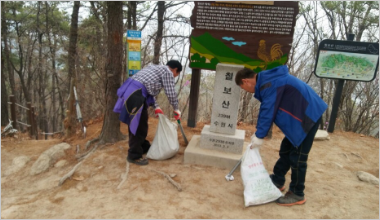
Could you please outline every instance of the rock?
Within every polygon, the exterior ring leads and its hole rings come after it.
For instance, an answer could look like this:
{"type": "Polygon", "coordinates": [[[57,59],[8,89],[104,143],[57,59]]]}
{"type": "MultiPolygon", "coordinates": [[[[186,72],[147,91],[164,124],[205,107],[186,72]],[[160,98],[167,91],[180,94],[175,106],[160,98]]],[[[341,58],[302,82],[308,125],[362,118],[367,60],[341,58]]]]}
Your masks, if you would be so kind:
{"type": "Polygon", "coordinates": [[[12,166],[8,168],[8,169],[5,173],[5,175],[9,175],[17,172],[23,168],[30,160],[30,158],[26,156],[18,156],[20,157],[15,157],[12,161],[12,166]]]}
{"type": "Polygon", "coordinates": [[[45,171],[50,167],[50,163],[51,159],[48,155],[44,154],[41,154],[39,158],[37,160],[32,166],[31,168],[30,175],[35,175],[41,173],[45,171]]]}
{"type": "Polygon", "coordinates": [[[26,165],[26,163],[30,161],[30,158],[26,156],[21,156],[14,158],[12,162],[12,166],[22,167],[26,165]]]}
{"type": "Polygon", "coordinates": [[[68,165],[68,161],[66,160],[60,160],[56,163],[55,163],[54,167],[58,168],[61,167],[65,166],[67,163],[68,165]]]}
{"type": "Polygon", "coordinates": [[[43,153],[43,154],[47,154],[50,157],[56,160],[61,157],[65,155],[64,151],[70,148],[70,145],[66,143],[62,143],[55,145],[44,152],[43,153]]]}
{"type": "Polygon", "coordinates": [[[65,154],[64,150],[69,149],[70,145],[66,143],[62,143],[55,145],[42,153],[37,160],[32,166],[30,171],[30,175],[35,175],[44,172],[49,169],[49,167],[53,164],[60,158],[64,156],[65,156],[65,154]]]}
{"type": "Polygon", "coordinates": [[[359,180],[370,183],[375,185],[379,185],[379,179],[377,178],[373,175],[363,171],[359,171],[356,173],[358,178],[359,178],[359,180]]]}
{"type": "Polygon", "coordinates": [[[321,130],[319,129],[316,134],[314,140],[329,140],[330,138],[327,131],[325,130],[321,130]]]}

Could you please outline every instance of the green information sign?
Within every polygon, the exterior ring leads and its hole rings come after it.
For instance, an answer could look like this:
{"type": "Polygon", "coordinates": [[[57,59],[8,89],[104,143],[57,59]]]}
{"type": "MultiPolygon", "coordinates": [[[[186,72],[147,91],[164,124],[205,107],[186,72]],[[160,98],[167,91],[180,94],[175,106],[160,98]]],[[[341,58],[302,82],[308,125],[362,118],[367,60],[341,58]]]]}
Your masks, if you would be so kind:
{"type": "Polygon", "coordinates": [[[379,59],[379,43],[359,42],[350,41],[328,40],[324,40],[320,43],[314,72],[317,77],[326,78],[362,81],[371,81],[375,78],[378,67],[379,59]]]}

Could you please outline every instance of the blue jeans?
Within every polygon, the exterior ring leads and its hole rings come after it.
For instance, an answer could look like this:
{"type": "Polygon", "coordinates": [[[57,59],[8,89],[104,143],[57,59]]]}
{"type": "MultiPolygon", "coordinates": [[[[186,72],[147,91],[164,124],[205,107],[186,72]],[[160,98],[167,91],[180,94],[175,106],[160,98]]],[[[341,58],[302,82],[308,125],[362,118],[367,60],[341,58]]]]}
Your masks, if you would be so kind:
{"type": "Polygon", "coordinates": [[[316,133],[318,129],[320,122],[320,118],[311,129],[301,144],[298,148],[294,147],[290,141],[285,137],[281,144],[279,155],[280,157],[274,166],[273,173],[272,181],[277,185],[283,186],[285,183],[285,176],[287,172],[291,169],[291,181],[288,190],[299,196],[304,196],[305,182],[306,173],[307,169],[307,163],[308,155],[311,149],[314,139],[316,133]]]}

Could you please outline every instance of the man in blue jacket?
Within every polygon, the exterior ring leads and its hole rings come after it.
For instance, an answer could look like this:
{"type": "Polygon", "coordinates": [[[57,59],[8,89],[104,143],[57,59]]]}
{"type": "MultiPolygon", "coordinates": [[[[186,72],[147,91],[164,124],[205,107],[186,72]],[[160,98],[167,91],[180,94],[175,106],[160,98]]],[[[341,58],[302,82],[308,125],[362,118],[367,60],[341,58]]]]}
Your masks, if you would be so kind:
{"type": "Polygon", "coordinates": [[[249,69],[245,68],[237,72],[235,79],[237,85],[246,91],[254,94],[254,97],[261,102],[257,124],[257,129],[255,134],[251,136],[252,147],[260,147],[263,143],[263,139],[267,134],[273,122],[281,129],[285,136],[281,144],[279,154],[280,157],[274,167],[273,172],[270,176],[274,184],[282,191],[284,190],[285,178],[286,173],[291,169],[291,179],[288,192],[277,200],[277,204],[285,206],[298,205],[304,204],[306,201],[304,194],[308,155],[313,143],[314,138],[319,126],[322,115],[327,108],[327,104],[323,101],[309,85],[297,78],[289,74],[287,65],[283,65],[272,69],[263,71],[258,74],[249,69]]]}

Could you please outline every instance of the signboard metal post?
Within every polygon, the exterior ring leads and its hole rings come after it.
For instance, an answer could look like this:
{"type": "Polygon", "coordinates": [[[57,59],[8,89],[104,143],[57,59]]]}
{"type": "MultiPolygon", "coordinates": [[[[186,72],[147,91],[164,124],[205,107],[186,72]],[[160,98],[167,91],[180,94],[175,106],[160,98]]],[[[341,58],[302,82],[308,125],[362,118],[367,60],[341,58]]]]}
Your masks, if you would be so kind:
{"type": "MultiPolygon", "coordinates": [[[[344,84],[345,80],[341,79],[339,79],[335,95],[334,94],[332,110],[330,117],[328,128],[327,132],[333,133],[334,131],[337,115],[338,110],[340,101],[342,94],[344,84]]],[[[348,34],[347,39],[349,41],[353,41],[355,35],[353,34],[348,34]]]]}

